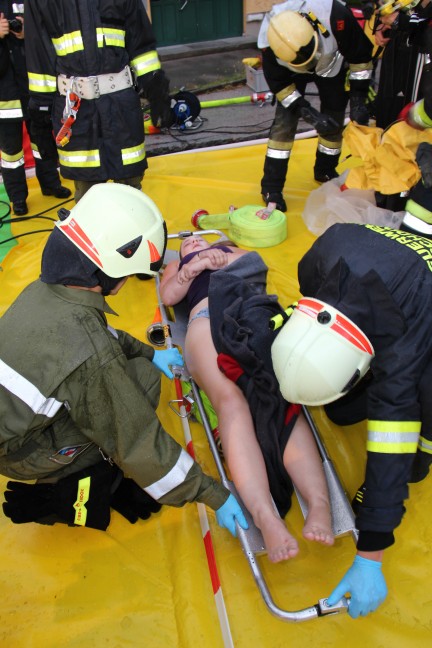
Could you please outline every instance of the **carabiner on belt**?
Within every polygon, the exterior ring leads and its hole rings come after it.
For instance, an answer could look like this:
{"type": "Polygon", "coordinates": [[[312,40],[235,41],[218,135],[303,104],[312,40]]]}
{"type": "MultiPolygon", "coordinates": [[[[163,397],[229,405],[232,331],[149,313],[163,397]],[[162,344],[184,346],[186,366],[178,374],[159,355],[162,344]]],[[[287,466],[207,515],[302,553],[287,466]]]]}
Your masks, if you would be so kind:
{"type": "Polygon", "coordinates": [[[72,135],[72,126],[76,119],[79,108],[80,107],[81,99],[74,91],[75,85],[75,78],[72,77],[70,86],[66,93],[65,104],[62,120],[61,119],[63,125],[57,134],[55,139],[58,146],[63,147],[69,142],[72,135]]]}

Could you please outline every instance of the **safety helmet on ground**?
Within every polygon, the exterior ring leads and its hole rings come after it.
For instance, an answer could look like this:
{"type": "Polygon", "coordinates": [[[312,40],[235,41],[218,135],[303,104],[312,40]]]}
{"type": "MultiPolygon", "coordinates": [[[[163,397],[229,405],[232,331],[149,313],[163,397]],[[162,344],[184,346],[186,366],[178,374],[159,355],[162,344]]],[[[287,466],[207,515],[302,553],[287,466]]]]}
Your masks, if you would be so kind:
{"type": "Polygon", "coordinates": [[[303,14],[293,11],[283,11],[273,16],[270,20],[267,35],[268,41],[271,48],[277,57],[294,68],[298,68],[299,71],[305,71],[314,67],[319,41],[319,36],[309,20],[303,14]]]}
{"type": "Polygon", "coordinates": [[[115,183],[93,185],[72,209],[67,217],[63,220],[56,222],[56,226],[81,252],[109,277],[120,278],[135,274],[156,275],[162,265],[167,236],[165,222],[156,204],[147,196],[139,190],[126,185],[115,183]]]}
{"type": "Polygon", "coordinates": [[[353,322],[337,309],[317,299],[304,297],[300,299],[289,318],[273,342],[271,350],[273,367],[282,394],[287,401],[307,405],[322,405],[335,401],[346,393],[365,375],[374,356],[374,350],[368,338],[353,322]]]}

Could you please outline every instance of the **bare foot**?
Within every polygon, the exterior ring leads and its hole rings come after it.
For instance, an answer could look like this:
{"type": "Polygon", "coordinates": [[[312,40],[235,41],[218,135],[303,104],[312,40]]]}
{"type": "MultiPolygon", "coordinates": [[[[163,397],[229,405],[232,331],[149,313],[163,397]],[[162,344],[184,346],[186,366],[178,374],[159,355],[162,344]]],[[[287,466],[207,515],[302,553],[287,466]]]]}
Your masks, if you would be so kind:
{"type": "Polygon", "coordinates": [[[332,529],[330,509],[328,503],[320,503],[315,505],[311,505],[308,510],[306,521],[303,530],[303,535],[305,539],[318,542],[327,545],[333,545],[334,541],[334,535],[332,529]]]}
{"type": "Polygon", "coordinates": [[[266,519],[265,522],[261,522],[260,529],[262,533],[268,557],[271,562],[275,563],[290,559],[294,557],[298,554],[299,550],[298,544],[294,537],[289,533],[282,519],[273,514],[266,519]]]}

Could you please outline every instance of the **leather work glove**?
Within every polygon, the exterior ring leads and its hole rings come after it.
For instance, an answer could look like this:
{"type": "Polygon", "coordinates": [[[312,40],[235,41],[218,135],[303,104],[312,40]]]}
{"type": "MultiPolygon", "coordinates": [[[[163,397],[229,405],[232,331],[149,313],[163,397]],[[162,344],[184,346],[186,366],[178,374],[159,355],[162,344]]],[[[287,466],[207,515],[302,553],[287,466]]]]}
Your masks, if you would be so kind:
{"type": "Polygon", "coordinates": [[[336,133],[340,130],[340,126],[337,121],[328,115],[321,113],[311,106],[312,105],[301,96],[293,105],[299,112],[299,116],[306,122],[313,126],[319,135],[326,136],[336,133]]]}
{"type": "Polygon", "coordinates": [[[153,73],[148,73],[148,79],[143,78],[142,83],[142,91],[143,95],[148,101],[150,105],[150,111],[152,124],[159,128],[169,128],[173,122],[173,116],[171,108],[171,99],[169,95],[169,80],[166,76],[163,70],[159,69],[153,73]]]}
{"type": "Polygon", "coordinates": [[[329,596],[327,602],[329,606],[336,605],[347,592],[351,594],[348,612],[352,618],[358,618],[358,616],[365,616],[369,613],[374,611],[385,599],[387,595],[387,588],[385,580],[381,570],[382,566],[381,562],[367,559],[357,555],[352,565],[338,585],[329,596]]]}
{"type": "Polygon", "coordinates": [[[4,493],[6,501],[3,505],[4,514],[17,524],[31,522],[53,525],[57,522],[94,528],[105,531],[110,521],[110,508],[111,486],[120,469],[102,460],[97,464],[62,479],[55,483],[28,484],[20,482],[8,481],[7,486],[8,490],[4,493]]]}
{"type": "Polygon", "coordinates": [[[366,105],[366,98],[361,96],[350,96],[350,119],[360,125],[368,125],[370,116],[369,111],[366,105]]]}
{"type": "Polygon", "coordinates": [[[248,529],[248,524],[243,512],[235,497],[231,493],[227,500],[220,508],[216,510],[216,516],[219,526],[223,528],[227,528],[235,538],[237,534],[236,527],[236,520],[244,530],[248,529]]]}
{"type": "Polygon", "coordinates": [[[162,506],[148,494],[131,479],[127,478],[123,478],[118,487],[115,491],[111,498],[111,507],[122,515],[132,524],[136,523],[139,518],[146,520],[154,513],[158,512],[162,506]]]}
{"type": "Polygon", "coordinates": [[[169,367],[172,366],[183,366],[184,362],[183,358],[177,348],[171,348],[173,349],[161,350],[155,350],[152,362],[157,367],[165,374],[168,378],[173,379],[174,376],[172,372],[169,367]]]}
{"type": "Polygon", "coordinates": [[[423,184],[426,189],[432,188],[432,144],[425,142],[421,142],[417,148],[416,157],[416,161],[420,169],[422,177],[423,184]]]}

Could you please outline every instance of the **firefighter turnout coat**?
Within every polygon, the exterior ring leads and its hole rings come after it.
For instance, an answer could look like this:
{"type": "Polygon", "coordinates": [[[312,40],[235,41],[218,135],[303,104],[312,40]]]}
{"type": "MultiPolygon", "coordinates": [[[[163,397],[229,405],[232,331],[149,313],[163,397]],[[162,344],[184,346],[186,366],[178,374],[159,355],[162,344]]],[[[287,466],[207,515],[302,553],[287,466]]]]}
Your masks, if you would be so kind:
{"type": "MultiPolygon", "coordinates": [[[[2,150],[1,159],[1,170],[5,186],[9,199],[13,202],[23,201],[27,198],[28,192],[24,165],[23,132],[21,124],[24,120],[29,127],[27,107],[29,99],[28,80],[26,64],[24,40],[17,38],[14,34],[10,33],[0,40],[0,146],[2,150]]],[[[32,153],[36,164],[36,174],[41,187],[45,190],[60,187],[60,181],[57,169],[58,162],[56,148],[53,141],[51,128],[47,126],[43,133],[36,137],[32,137],[31,144],[32,153]],[[40,150],[44,150],[44,158],[40,155],[40,150]]],[[[9,0],[0,0],[0,11],[8,21],[14,20],[18,22],[16,17],[24,18],[24,2],[16,3],[9,0]]]]}
{"type": "Polygon", "coordinates": [[[430,381],[432,374],[432,241],[419,236],[376,225],[338,224],[329,228],[313,245],[300,262],[298,273],[302,295],[318,298],[337,308],[355,322],[372,342],[375,352],[371,367],[372,378],[367,387],[367,458],[363,500],[358,512],[357,527],[360,532],[358,548],[371,551],[385,548],[394,542],[393,531],[401,522],[413,462],[417,449],[432,453],[432,437],[430,393],[430,381]]]}
{"type": "Polygon", "coordinates": [[[37,279],[25,289],[0,320],[0,473],[19,480],[52,477],[61,478],[101,461],[102,456],[110,457],[121,469],[151,496],[163,504],[180,506],[189,501],[198,500],[217,510],[226,500],[230,494],[221,484],[203,473],[198,465],[162,427],[155,412],[158,405],[160,386],[160,372],[152,363],[154,349],[125,333],[107,326],[105,312],[113,313],[101,295],[91,291],[46,284],[37,279]]]}
{"type": "Polygon", "coordinates": [[[26,4],[26,50],[30,95],[41,106],[51,108],[55,136],[63,125],[62,121],[70,112],[65,107],[68,90],[79,94],[81,99],[69,142],[58,148],[61,171],[65,178],[95,182],[101,182],[141,176],[147,167],[144,140],[143,114],[134,82],[142,90],[155,71],[161,68],[150,23],[142,0],[33,0],[26,4]]]}

